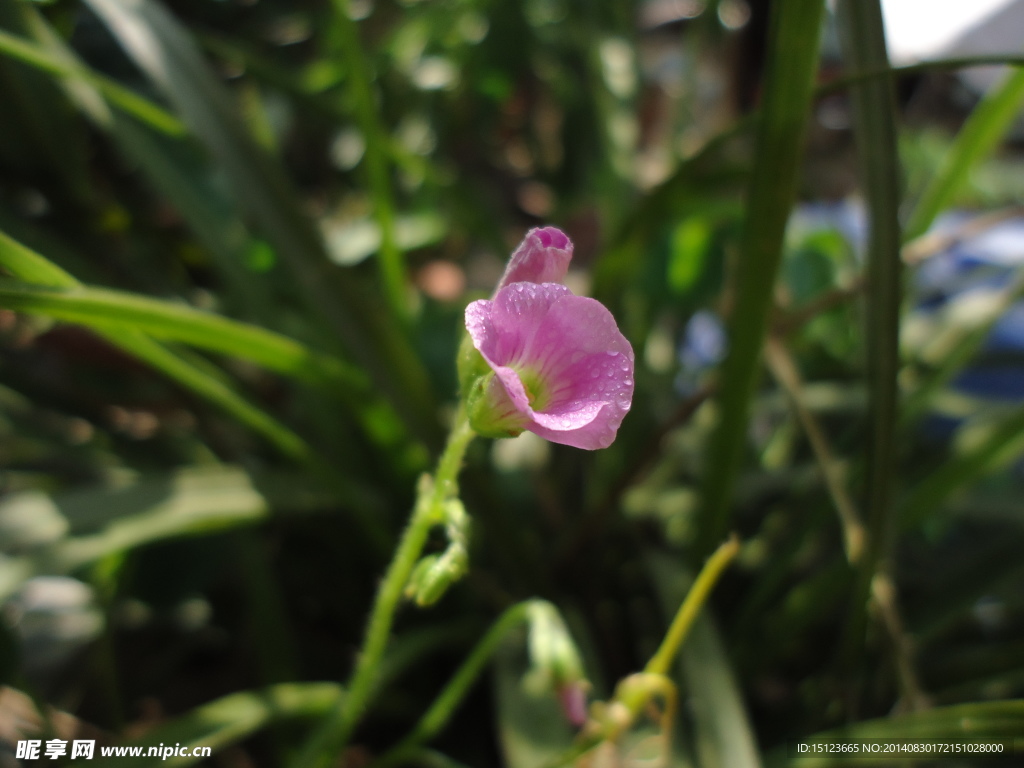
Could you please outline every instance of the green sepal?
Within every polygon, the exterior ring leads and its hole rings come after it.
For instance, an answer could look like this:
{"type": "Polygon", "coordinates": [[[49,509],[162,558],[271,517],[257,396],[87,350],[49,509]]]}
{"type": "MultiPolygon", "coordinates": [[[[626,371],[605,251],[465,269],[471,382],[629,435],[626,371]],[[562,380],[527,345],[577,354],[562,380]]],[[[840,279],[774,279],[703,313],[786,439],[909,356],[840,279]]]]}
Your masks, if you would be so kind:
{"type": "Polygon", "coordinates": [[[468,396],[475,382],[492,372],[489,366],[481,354],[475,347],[469,334],[464,332],[457,356],[457,370],[460,389],[460,393],[464,398],[468,396]]]}

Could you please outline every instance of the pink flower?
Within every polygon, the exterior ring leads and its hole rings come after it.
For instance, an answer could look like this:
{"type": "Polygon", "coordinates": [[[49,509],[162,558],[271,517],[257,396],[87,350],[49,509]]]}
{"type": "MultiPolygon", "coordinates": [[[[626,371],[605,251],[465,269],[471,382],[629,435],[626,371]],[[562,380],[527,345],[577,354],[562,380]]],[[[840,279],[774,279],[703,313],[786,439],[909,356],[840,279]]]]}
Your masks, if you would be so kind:
{"type": "Polygon", "coordinates": [[[513,253],[502,277],[497,286],[496,292],[508,284],[519,282],[542,283],[561,283],[566,273],[573,254],[573,244],[562,231],[554,227],[532,228],[513,253]]]}
{"type": "Polygon", "coordinates": [[[565,286],[549,283],[514,282],[502,285],[492,300],[473,301],[466,309],[466,324],[473,345],[487,364],[467,395],[467,406],[474,429],[488,437],[513,436],[526,429],[550,441],[590,450],[609,446],[632,402],[634,359],[633,349],[618,329],[611,313],[595,299],[574,296],[565,286]]]}

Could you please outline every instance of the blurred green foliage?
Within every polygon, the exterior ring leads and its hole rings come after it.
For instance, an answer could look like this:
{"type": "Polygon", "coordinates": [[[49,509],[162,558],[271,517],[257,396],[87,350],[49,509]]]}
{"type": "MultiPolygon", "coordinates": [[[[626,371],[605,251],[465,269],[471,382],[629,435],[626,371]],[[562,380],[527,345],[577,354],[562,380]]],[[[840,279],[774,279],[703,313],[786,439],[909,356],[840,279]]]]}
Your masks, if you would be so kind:
{"type": "MultiPolygon", "coordinates": [[[[177,0],[0,0],[0,600],[0,681],[97,729],[101,743],[185,742],[216,747],[213,764],[288,765],[344,692],[358,645],[374,593],[414,499],[416,479],[439,450],[457,395],[455,361],[465,303],[488,295],[522,232],[539,222],[561,225],[577,244],[570,285],[607,303],[637,352],[635,403],[612,448],[591,454],[524,438],[471,445],[460,488],[471,522],[468,575],[431,607],[404,605],[357,736],[338,764],[500,765],[534,768],[567,750],[574,735],[553,694],[530,686],[523,603],[538,597],[556,606],[582,656],[593,699],[604,699],[654,652],[703,557],[731,529],[744,546],[684,649],[674,677],[682,702],[673,725],[671,765],[738,768],[787,762],[787,741],[839,733],[875,738],[1007,738],[1024,733],[1024,531],[1021,505],[1024,404],[968,397],[949,386],[976,359],[988,329],[1022,292],[1019,274],[980,321],[949,316],[934,334],[913,333],[914,298],[900,295],[935,248],[900,239],[925,233],[938,213],[954,205],[1018,205],[1020,156],[998,148],[1020,107],[1021,69],[951,131],[945,115],[905,115],[884,84],[885,46],[863,7],[846,20],[843,54],[817,37],[838,22],[817,0],[586,2],[578,0],[177,0]],[[801,226],[789,217],[794,201],[828,204],[858,194],[869,212],[870,254],[836,226],[801,226]],[[686,357],[693,318],[724,317],[732,353],[686,357]],[[92,589],[84,605],[52,602],[46,577],[73,577],[92,589]],[[797,378],[761,368],[763,339],[778,345],[797,378]],[[836,91],[826,79],[872,72],[836,91]],[[847,125],[823,117],[838,107],[847,125]]],[[[660,727],[651,719],[621,744],[623,766],[646,755],[660,727]]]]}

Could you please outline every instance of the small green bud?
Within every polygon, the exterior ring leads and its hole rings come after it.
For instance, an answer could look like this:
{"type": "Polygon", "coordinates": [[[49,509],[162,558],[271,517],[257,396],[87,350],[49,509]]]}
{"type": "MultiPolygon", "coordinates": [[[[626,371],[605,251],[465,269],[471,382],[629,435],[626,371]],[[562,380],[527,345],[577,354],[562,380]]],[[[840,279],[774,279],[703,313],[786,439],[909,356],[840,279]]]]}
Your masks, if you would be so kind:
{"type": "Polygon", "coordinates": [[[529,420],[513,406],[504,388],[492,370],[485,375],[479,378],[474,382],[466,397],[466,410],[470,424],[479,435],[489,438],[504,438],[515,437],[522,433],[529,420]]]}
{"type": "Polygon", "coordinates": [[[417,600],[427,573],[435,566],[440,557],[438,554],[431,554],[423,557],[418,561],[411,574],[404,591],[404,595],[406,599],[417,600]]]}
{"type": "Polygon", "coordinates": [[[507,393],[491,368],[478,350],[474,347],[471,337],[467,334],[463,338],[458,355],[457,364],[461,395],[466,405],[466,411],[470,424],[479,435],[490,438],[505,438],[519,436],[528,421],[513,405],[507,393]]]}
{"type": "Polygon", "coordinates": [[[464,547],[453,543],[441,556],[431,555],[422,558],[413,572],[406,590],[406,596],[414,600],[419,607],[426,607],[434,604],[442,597],[449,587],[461,578],[468,570],[468,556],[464,547]]]}

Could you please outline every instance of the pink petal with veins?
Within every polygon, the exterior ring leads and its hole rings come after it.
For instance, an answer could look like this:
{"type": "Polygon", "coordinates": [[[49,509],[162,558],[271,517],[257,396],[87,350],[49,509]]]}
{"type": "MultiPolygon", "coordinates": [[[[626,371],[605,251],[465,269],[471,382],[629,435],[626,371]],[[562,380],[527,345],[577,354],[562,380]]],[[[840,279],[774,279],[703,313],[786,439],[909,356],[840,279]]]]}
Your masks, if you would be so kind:
{"type": "Polygon", "coordinates": [[[475,301],[466,309],[466,324],[474,345],[497,375],[516,410],[528,418],[527,429],[553,442],[591,450],[610,446],[631,403],[633,392],[634,353],[609,311],[594,299],[575,296],[563,285],[520,282],[502,287],[491,301],[475,301]],[[531,395],[527,388],[531,381],[539,391],[531,395]],[[533,408],[535,402],[540,402],[540,411],[533,408]]]}

